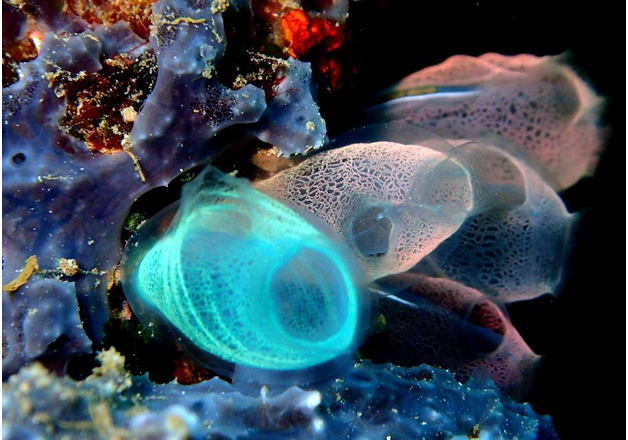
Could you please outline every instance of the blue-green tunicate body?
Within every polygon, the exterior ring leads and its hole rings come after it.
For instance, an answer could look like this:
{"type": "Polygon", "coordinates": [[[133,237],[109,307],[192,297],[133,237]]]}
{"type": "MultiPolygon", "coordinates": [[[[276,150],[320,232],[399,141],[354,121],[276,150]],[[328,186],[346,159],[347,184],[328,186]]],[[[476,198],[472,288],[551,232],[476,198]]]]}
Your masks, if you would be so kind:
{"type": "Polygon", "coordinates": [[[184,187],[180,206],[175,218],[161,237],[155,237],[164,216],[149,220],[128,243],[123,265],[123,287],[132,308],[143,319],[156,314],[162,317],[197,347],[227,362],[251,367],[276,370],[297,370],[321,364],[350,351],[355,346],[362,314],[355,269],[342,244],[285,205],[253,189],[240,179],[209,169],[184,187]]]}

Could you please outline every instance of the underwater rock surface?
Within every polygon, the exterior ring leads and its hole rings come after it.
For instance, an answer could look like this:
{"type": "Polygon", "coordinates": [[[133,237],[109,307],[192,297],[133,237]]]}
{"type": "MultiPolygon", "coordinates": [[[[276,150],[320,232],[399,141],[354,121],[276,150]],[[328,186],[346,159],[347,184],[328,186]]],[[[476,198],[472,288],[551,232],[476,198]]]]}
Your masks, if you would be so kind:
{"type": "Polygon", "coordinates": [[[528,404],[520,404],[503,397],[489,379],[476,375],[463,386],[447,371],[427,366],[408,368],[359,362],[343,374],[322,383],[302,388],[277,389],[262,387],[252,394],[217,378],[196,385],[186,386],[184,393],[176,383],[160,385],[151,383],[146,377],[130,377],[124,370],[124,358],[112,350],[99,354],[103,365],[82,383],[53,376],[38,364],[23,369],[3,385],[3,438],[8,440],[44,438],[62,439],[86,439],[116,436],[120,438],[223,439],[288,439],[437,438],[462,440],[468,438],[491,439],[549,440],[558,438],[552,428],[549,418],[536,416],[528,404]]]}
{"type": "MultiPolygon", "coordinates": [[[[47,26],[37,59],[19,65],[23,78],[3,90],[3,284],[7,284],[20,274],[28,257],[36,256],[40,268],[20,290],[42,290],[56,283],[55,291],[76,291],[79,316],[88,337],[97,344],[103,339],[103,328],[109,317],[107,292],[116,279],[114,271],[122,251],[118,237],[133,201],[154,187],[166,185],[182,172],[208,160],[225,147],[223,143],[209,141],[216,133],[233,124],[254,122],[267,115],[254,129],[261,133],[277,132],[267,123],[291,127],[292,121],[287,121],[295,107],[272,104],[275,109],[267,109],[264,91],[250,83],[237,90],[228,89],[211,76],[226,47],[221,8],[216,9],[212,2],[161,1],[155,4],[155,28],[148,42],[134,34],[125,22],[89,28],[87,23],[70,13],[47,26]],[[59,270],[60,259],[73,260],[80,268],[69,275],[59,270]]],[[[19,338],[7,338],[10,352],[22,354],[18,357],[3,358],[6,375],[42,354],[24,350],[24,344],[41,339],[40,328],[26,325],[23,318],[38,307],[37,294],[17,293],[19,301],[8,294],[3,322],[10,322],[19,338]]],[[[300,136],[319,147],[325,137],[325,124],[311,95],[308,64],[293,61],[287,74],[290,90],[282,94],[298,104],[306,119],[291,131],[293,138],[300,136]],[[314,131],[306,122],[315,120],[314,131]]],[[[70,338],[69,346],[84,347],[76,331],[58,333],[57,337],[70,338]]],[[[55,315],[42,315],[42,327],[60,328],[55,315]]],[[[298,151],[297,145],[271,139],[291,151],[298,151]]],[[[67,353],[66,359],[85,348],[67,353]]]]}

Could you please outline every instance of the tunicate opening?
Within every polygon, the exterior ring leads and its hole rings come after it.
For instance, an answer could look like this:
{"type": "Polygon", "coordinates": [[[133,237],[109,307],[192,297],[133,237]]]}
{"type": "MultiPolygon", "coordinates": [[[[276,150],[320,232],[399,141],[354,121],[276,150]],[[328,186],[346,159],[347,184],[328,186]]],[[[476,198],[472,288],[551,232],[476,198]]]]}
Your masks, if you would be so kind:
{"type": "Polygon", "coordinates": [[[488,145],[482,145],[474,142],[470,142],[459,146],[453,151],[451,157],[463,165],[470,175],[473,189],[474,209],[475,214],[481,213],[494,209],[513,209],[525,203],[527,197],[526,190],[526,181],[522,171],[517,163],[515,158],[503,151],[488,145]]]}
{"type": "Polygon", "coordinates": [[[11,158],[11,160],[14,164],[19,165],[20,165],[26,161],[26,157],[25,154],[21,153],[15,153],[11,158]]]}
{"type": "Polygon", "coordinates": [[[357,216],[353,222],[351,231],[354,242],[361,254],[369,258],[380,258],[386,255],[389,251],[391,232],[392,234],[392,223],[390,219],[386,217],[383,209],[379,207],[371,207],[357,216]]]}
{"type": "Polygon", "coordinates": [[[274,274],[270,286],[274,311],[283,330],[289,335],[297,339],[315,342],[323,341],[333,336],[342,328],[348,317],[347,294],[344,277],[335,264],[326,255],[311,249],[302,250],[274,274]]]}
{"type": "Polygon", "coordinates": [[[472,330],[469,334],[472,340],[472,345],[474,349],[483,354],[491,353],[498,349],[501,344],[506,333],[507,328],[502,314],[496,305],[486,300],[482,300],[475,304],[471,309],[468,316],[468,320],[472,330]]]}
{"type": "Polygon", "coordinates": [[[425,207],[440,214],[442,218],[451,220],[456,216],[466,217],[473,206],[474,195],[469,174],[456,160],[449,157],[439,163],[421,180],[416,182],[408,199],[411,203],[425,207]]]}

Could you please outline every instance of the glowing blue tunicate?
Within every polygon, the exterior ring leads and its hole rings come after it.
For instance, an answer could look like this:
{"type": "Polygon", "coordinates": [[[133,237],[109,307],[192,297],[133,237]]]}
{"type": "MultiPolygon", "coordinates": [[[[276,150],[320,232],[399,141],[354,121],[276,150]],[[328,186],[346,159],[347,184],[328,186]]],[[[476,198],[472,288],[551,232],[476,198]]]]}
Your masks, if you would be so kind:
{"type": "Polygon", "coordinates": [[[296,370],[323,363],[349,351],[355,345],[361,313],[354,269],[342,245],[281,203],[253,189],[243,181],[209,168],[184,188],[179,211],[164,235],[155,240],[154,235],[164,220],[159,216],[145,224],[128,244],[124,263],[124,288],[131,305],[141,318],[155,314],[162,316],[197,347],[223,360],[240,365],[275,370],[296,370]]]}

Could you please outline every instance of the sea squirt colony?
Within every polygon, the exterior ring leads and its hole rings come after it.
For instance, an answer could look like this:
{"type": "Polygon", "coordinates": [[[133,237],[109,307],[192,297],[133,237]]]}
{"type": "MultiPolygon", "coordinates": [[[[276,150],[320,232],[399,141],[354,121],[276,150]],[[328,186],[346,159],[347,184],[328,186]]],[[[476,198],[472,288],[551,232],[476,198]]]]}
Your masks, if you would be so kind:
{"type": "MultiPolygon", "coordinates": [[[[332,147],[249,188],[232,177],[215,178],[235,182],[213,196],[197,197],[193,189],[184,192],[180,212],[165,236],[156,243],[133,241],[131,246],[154,246],[146,258],[127,269],[127,291],[134,291],[130,305],[135,309],[150,298],[160,312],[193,342],[219,358],[253,367],[291,370],[322,363],[355,346],[354,336],[363,333],[341,327],[347,316],[358,315],[357,301],[347,301],[347,292],[355,290],[355,279],[334,275],[346,272],[346,256],[329,260],[325,246],[309,238],[311,227],[290,228],[273,212],[248,208],[244,214],[232,205],[265,204],[268,195],[285,204],[281,209],[293,216],[308,214],[327,226],[324,234],[329,242],[348,247],[362,271],[362,284],[404,272],[415,274],[417,285],[444,280],[420,296],[434,304],[447,303],[442,282],[458,282],[462,291],[470,290],[468,311],[483,309],[471,304],[484,301],[483,315],[479,313],[479,345],[489,346],[471,359],[445,352],[431,362],[462,372],[484,363],[504,389],[522,381],[536,357],[514,329],[506,336],[507,320],[490,301],[509,302],[554,292],[560,280],[574,216],[569,214],[553,188],[538,174],[544,171],[554,173],[568,160],[554,160],[555,138],[569,139],[573,130],[596,134],[590,109],[571,108],[563,102],[571,72],[549,57],[542,62],[530,56],[507,58],[489,54],[492,69],[508,68],[504,75],[492,73],[482,86],[473,86],[478,97],[465,105],[471,115],[480,111],[490,95],[517,114],[516,103],[523,98],[537,102],[529,111],[533,120],[554,122],[542,131],[554,136],[541,136],[523,146],[475,127],[480,123],[472,118],[465,123],[484,137],[476,140],[460,137],[446,140],[416,127],[417,121],[407,121],[408,105],[417,105],[416,112],[427,112],[426,107],[451,106],[457,95],[409,97],[398,120],[354,130],[335,142],[332,147]],[[237,361],[231,353],[206,344],[223,333],[212,322],[222,317],[240,327],[241,319],[234,316],[249,316],[250,322],[242,336],[250,340],[281,338],[285,333],[318,345],[315,356],[302,365],[297,359],[309,355],[310,346],[295,347],[295,363],[281,353],[285,347],[254,343],[248,349],[251,358],[237,361]],[[248,258],[248,252],[263,254],[287,268],[287,276],[274,280],[276,269],[262,270],[248,258]],[[311,251],[300,265],[282,257],[293,241],[311,243],[311,251]],[[284,361],[276,365],[256,359],[255,347],[263,357],[275,353],[284,361]],[[279,327],[253,325],[277,313],[279,327]],[[216,213],[199,221],[205,229],[187,229],[205,211],[216,213]],[[263,239],[262,251],[246,241],[245,236],[263,239]],[[526,79],[515,85],[509,78],[513,71],[526,79]],[[240,291],[230,289],[233,277],[244,284],[240,291]],[[533,163],[551,157],[538,172],[533,169],[533,163]],[[194,322],[209,329],[201,336],[195,332],[194,322]],[[330,343],[343,332],[346,343],[330,343]],[[170,243],[170,236],[180,237],[176,245],[170,243]],[[499,321],[499,327],[490,327],[490,319],[499,321]],[[208,239],[205,253],[198,246],[208,239]],[[215,300],[223,305],[209,306],[215,300]]],[[[385,288],[359,292],[366,302],[371,303],[413,286],[396,284],[388,278],[385,288]]],[[[455,78],[461,83],[468,66],[483,63],[457,57],[455,78]]],[[[576,154],[584,169],[596,160],[561,144],[567,155],[576,154]]],[[[197,187],[225,186],[209,180],[215,171],[203,173],[197,187]]],[[[391,333],[399,325],[409,329],[404,319],[391,319],[388,328],[391,333]]],[[[456,126],[454,121],[446,125],[450,135],[470,132],[456,126]]],[[[577,100],[577,94],[567,101],[575,106],[591,104],[577,100]]],[[[388,120],[398,104],[394,99],[387,114],[388,120]]],[[[510,138],[517,138],[518,130],[510,129],[510,138]]],[[[411,309],[418,305],[404,299],[411,309]]],[[[236,339],[228,344],[247,344],[236,339]]],[[[444,346],[456,344],[437,340],[444,346]]]]}
{"type": "Polygon", "coordinates": [[[67,423],[101,418],[94,435],[171,435],[174,428],[162,420],[175,416],[191,439],[213,434],[233,438],[252,432],[270,438],[304,436],[357,438],[363,434],[447,435],[453,439],[486,434],[495,438],[555,438],[549,420],[500,395],[485,374],[510,396],[525,395],[538,359],[508,319],[503,304],[557,292],[576,216],[568,212],[556,191],[564,190],[594,170],[602,141],[598,124],[600,99],[559,57],[486,55],[480,57],[456,56],[412,75],[378,96],[380,103],[366,112],[371,124],[340,136],[326,146],[326,128],[313,96],[310,64],[294,59],[259,58],[284,75],[271,96],[252,83],[236,90],[224,86],[214,77],[216,65],[225,54],[226,36],[221,9],[207,3],[159,0],[153,7],[153,26],[148,45],[124,23],[91,27],[67,15],[50,22],[37,59],[21,65],[23,77],[3,91],[4,191],[3,270],[7,291],[3,292],[3,374],[7,375],[6,438],[59,434],[81,439],[86,431],[72,430],[67,423]],[[107,294],[113,272],[121,275],[124,293],[134,314],[160,338],[178,341],[202,365],[233,378],[233,385],[217,378],[189,389],[191,398],[182,397],[179,384],[155,385],[145,377],[131,378],[114,351],[103,352],[101,365],[84,384],[54,377],[26,364],[53,354],[61,363],[101,342],[108,313],[107,294]],[[183,187],[181,200],[142,224],[126,245],[119,272],[114,271],[120,257],[118,242],[127,207],[149,189],[168,183],[182,171],[209,162],[221,146],[206,147],[216,133],[233,124],[245,124],[248,133],[288,154],[320,149],[295,165],[258,182],[223,173],[210,166],[183,187]],[[136,90],[137,101],[125,102],[130,119],[115,133],[125,152],[117,155],[78,125],[61,128],[82,107],[73,102],[83,78],[118,65],[155,83],[151,90],[136,90]],[[39,401],[58,411],[43,423],[26,409],[39,401]],[[135,416],[131,396],[144,396],[148,414],[135,416]],[[65,260],[57,271],[39,269],[54,266],[62,250],[80,262],[65,260]],[[11,284],[28,256],[37,255],[22,272],[34,274],[11,284]],[[57,404],[58,390],[63,390],[78,407],[57,404]],[[361,356],[397,366],[356,361],[358,349],[361,356]],[[449,369],[454,374],[427,367],[423,363],[449,369]],[[235,410],[239,423],[228,421],[235,410]]]}

